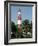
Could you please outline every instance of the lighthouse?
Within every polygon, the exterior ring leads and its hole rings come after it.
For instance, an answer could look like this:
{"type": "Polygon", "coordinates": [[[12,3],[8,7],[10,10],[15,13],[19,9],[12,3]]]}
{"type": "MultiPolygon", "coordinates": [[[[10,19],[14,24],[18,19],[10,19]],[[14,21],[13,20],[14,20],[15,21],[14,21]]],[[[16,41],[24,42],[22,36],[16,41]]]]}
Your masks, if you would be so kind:
{"type": "Polygon", "coordinates": [[[21,33],[22,31],[22,20],[21,13],[21,9],[19,7],[18,14],[18,18],[17,16],[18,20],[18,32],[21,33]]]}

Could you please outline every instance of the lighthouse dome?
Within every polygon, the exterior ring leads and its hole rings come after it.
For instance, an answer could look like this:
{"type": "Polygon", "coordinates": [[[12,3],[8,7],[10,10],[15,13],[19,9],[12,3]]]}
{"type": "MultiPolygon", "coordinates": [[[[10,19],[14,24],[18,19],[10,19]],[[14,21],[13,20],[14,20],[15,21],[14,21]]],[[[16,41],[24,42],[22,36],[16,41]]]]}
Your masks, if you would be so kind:
{"type": "Polygon", "coordinates": [[[21,14],[21,9],[19,7],[18,14],[18,15],[21,14]]]}

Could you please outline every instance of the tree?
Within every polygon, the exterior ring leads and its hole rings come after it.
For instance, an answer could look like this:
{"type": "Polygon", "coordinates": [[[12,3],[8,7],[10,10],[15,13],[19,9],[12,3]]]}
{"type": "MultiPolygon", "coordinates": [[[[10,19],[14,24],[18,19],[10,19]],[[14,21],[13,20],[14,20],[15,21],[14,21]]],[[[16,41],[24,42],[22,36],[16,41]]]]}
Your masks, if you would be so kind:
{"type": "Polygon", "coordinates": [[[23,21],[22,25],[23,29],[26,28],[24,29],[28,29],[29,23],[29,19],[28,21],[27,19],[23,21]]]}
{"type": "Polygon", "coordinates": [[[24,25],[28,25],[29,24],[29,20],[25,19],[27,20],[24,20],[24,25]]]}
{"type": "Polygon", "coordinates": [[[33,33],[32,32],[32,20],[31,23],[29,25],[29,32],[33,33]]]}
{"type": "Polygon", "coordinates": [[[28,37],[27,35],[27,31],[28,32],[32,33],[32,20],[30,24],[30,21],[26,19],[26,21],[25,19],[22,23],[22,32],[26,32],[26,37],[28,37]]]}
{"type": "Polygon", "coordinates": [[[16,37],[16,30],[17,30],[16,26],[14,22],[11,22],[11,33],[12,31],[11,37],[14,38],[16,37]]]}
{"type": "Polygon", "coordinates": [[[11,22],[11,28],[12,32],[16,32],[16,26],[14,22],[11,22]]]}

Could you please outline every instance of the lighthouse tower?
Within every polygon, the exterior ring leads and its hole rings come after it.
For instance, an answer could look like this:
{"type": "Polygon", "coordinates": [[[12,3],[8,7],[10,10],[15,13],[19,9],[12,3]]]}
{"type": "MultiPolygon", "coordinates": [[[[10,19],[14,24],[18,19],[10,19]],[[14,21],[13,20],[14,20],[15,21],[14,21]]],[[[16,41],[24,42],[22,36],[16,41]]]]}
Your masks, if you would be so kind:
{"type": "Polygon", "coordinates": [[[18,32],[21,33],[22,29],[22,22],[21,13],[21,9],[19,7],[18,14],[18,32]]]}

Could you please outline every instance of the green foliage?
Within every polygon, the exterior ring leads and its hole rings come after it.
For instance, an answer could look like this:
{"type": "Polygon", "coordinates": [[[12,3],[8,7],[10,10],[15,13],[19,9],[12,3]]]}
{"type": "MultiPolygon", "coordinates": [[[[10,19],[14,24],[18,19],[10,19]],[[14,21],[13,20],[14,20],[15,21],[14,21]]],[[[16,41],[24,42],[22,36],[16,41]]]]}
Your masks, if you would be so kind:
{"type": "Polygon", "coordinates": [[[18,31],[18,25],[14,25],[16,24],[13,22],[11,22],[11,28],[12,32],[13,32],[17,33],[13,35],[16,35],[16,38],[20,38],[18,37],[23,38],[31,38],[32,36],[32,20],[31,22],[27,19],[23,21],[22,22],[22,32],[20,34],[18,31]],[[29,31],[29,35],[28,33],[29,31]]]}
{"type": "Polygon", "coordinates": [[[13,22],[11,22],[11,28],[12,32],[16,32],[17,29],[15,23],[13,22]]]}
{"type": "Polygon", "coordinates": [[[26,19],[25,21],[24,19],[23,23],[22,21],[23,25],[25,25],[29,24],[29,20],[26,19]]]}
{"type": "Polygon", "coordinates": [[[22,22],[22,32],[25,38],[26,37],[26,38],[28,37],[29,38],[32,37],[32,21],[31,21],[31,24],[29,20],[26,19],[26,20],[25,20],[22,22]],[[27,34],[29,32],[31,33],[31,36],[27,34]],[[23,33],[23,32],[25,32],[23,33]],[[24,34],[25,33],[25,34],[24,34]]]}

